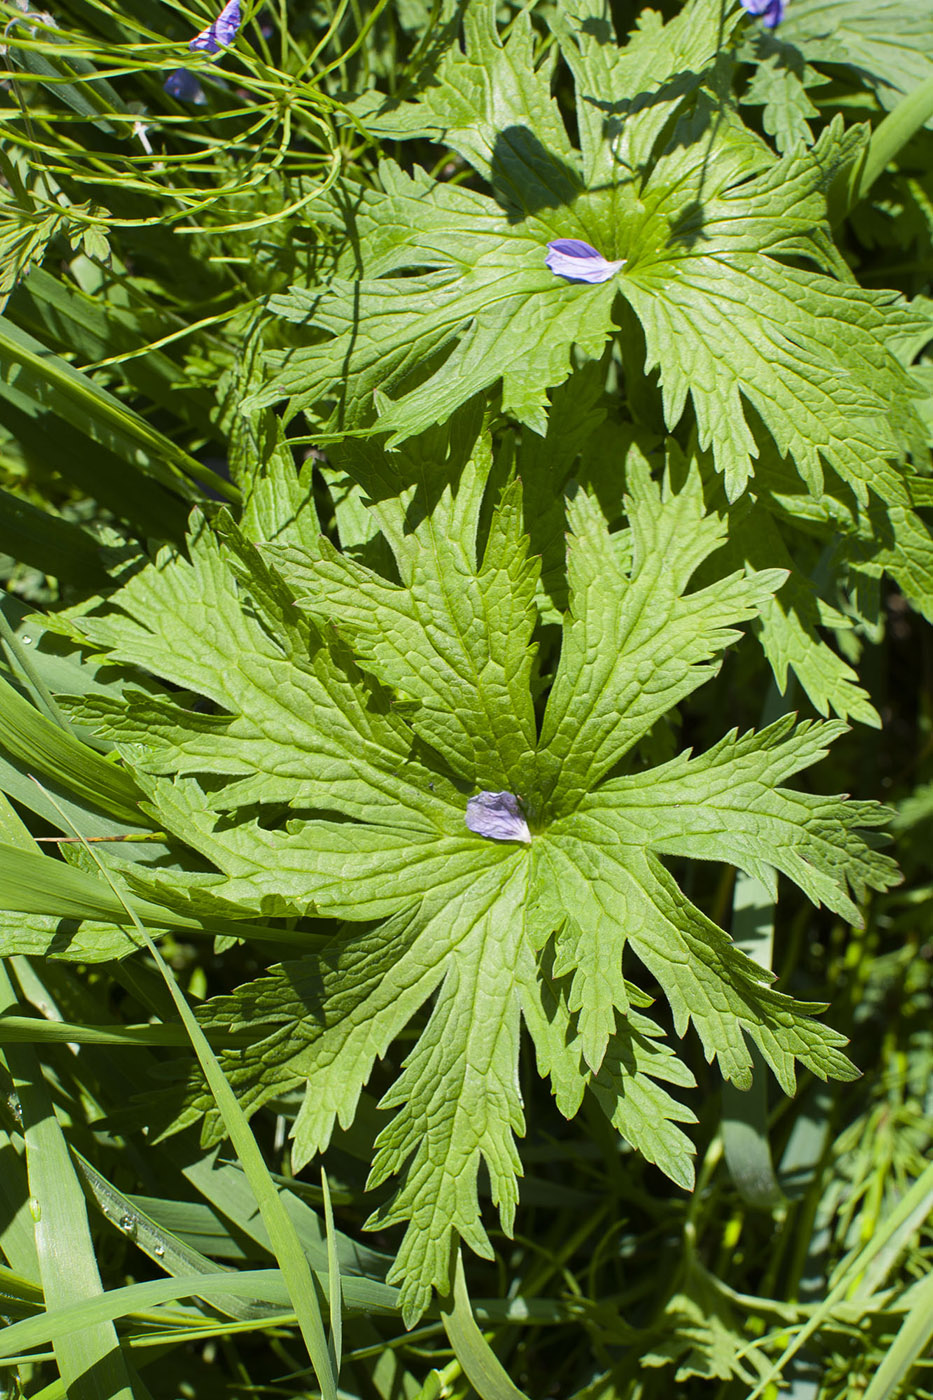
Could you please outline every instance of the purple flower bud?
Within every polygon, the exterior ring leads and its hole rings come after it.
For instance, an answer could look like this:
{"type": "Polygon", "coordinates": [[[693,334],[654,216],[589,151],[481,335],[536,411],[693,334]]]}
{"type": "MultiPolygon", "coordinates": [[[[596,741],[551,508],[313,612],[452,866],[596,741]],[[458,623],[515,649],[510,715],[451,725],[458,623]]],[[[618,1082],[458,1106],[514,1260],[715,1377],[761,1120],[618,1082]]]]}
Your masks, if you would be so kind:
{"type": "Polygon", "coordinates": [[[766,27],[775,28],[784,17],[785,7],[785,0],[740,0],[747,13],[760,18],[766,27]]]}
{"type": "Polygon", "coordinates": [[[625,260],[612,262],[607,260],[592,246],[580,240],[563,239],[550,242],[547,246],[546,265],[551,272],[568,280],[595,283],[606,282],[620,270],[625,260]]]}
{"type": "Polygon", "coordinates": [[[241,23],[241,15],[240,0],[228,0],[220,14],[211,24],[203,29],[189,44],[191,51],[204,50],[212,54],[233,43],[241,23]]]}
{"type": "Polygon", "coordinates": [[[206,94],[196,76],[183,66],[172,71],[163,84],[164,90],[171,96],[180,101],[201,105],[206,104],[207,100],[206,94]]]}
{"type": "Polygon", "coordinates": [[[510,791],[489,792],[483,791],[468,801],[465,817],[466,826],[473,832],[494,840],[530,843],[531,835],[517,798],[510,791]]]}

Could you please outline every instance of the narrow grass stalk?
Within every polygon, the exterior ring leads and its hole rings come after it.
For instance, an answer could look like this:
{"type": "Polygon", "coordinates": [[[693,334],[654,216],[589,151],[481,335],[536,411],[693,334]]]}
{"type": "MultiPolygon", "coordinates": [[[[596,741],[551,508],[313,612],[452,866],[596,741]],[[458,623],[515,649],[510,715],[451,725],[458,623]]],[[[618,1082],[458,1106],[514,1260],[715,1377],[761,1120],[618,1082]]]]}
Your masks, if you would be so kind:
{"type": "Polygon", "coordinates": [[[85,846],[146,946],[161,973],[193,1047],[234,1148],[255,1196],[291,1299],[312,1366],[319,1382],[324,1400],[337,1400],[337,1378],[333,1366],[319,1301],[316,1282],[281,1198],[272,1180],[248,1121],[209,1043],[168,966],[144,926],[127,903],[93,848],[85,846]]]}

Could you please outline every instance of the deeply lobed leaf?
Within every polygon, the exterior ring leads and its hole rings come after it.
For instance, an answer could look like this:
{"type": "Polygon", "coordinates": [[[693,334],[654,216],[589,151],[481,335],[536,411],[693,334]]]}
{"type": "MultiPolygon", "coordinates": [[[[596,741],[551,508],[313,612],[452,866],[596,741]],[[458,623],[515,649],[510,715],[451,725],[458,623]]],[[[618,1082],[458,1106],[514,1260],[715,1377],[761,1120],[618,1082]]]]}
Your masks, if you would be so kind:
{"type": "Polygon", "coordinates": [[[568,378],[576,351],[596,359],[617,330],[621,296],[636,315],[645,342],[644,371],[658,370],[665,422],[673,430],[691,400],[702,448],[709,447],[732,500],[745,489],[758,454],[756,416],[818,497],[827,464],[867,503],[878,459],[902,459],[918,426],[910,379],[891,351],[890,335],[916,333],[920,321],[895,295],[857,288],[830,239],[827,194],[860,155],[865,133],[831,124],[811,150],[794,146],[780,161],[740,120],[725,94],[725,48],[742,11],[723,16],[719,0],[693,0],[665,26],[651,12],[621,50],[602,0],[556,10],[555,37],[574,78],[580,151],[573,149],[550,92],[550,66],[536,62],[531,22],[523,11],[503,41],[485,4],[470,5],[465,16],[464,49],[454,44],[418,100],[402,104],[369,96],[358,105],[357,116],[384,137],[431,136],[446,143],[489,183],[491,196],[382,164],[380,190],[346,190],[340,207],[351,207],[354,230],[337,277],[313,292],[297,287],[270,302],[275,313],[312,329],[315,343],[274,353],[272,380],[257,401],[291,400],[290,411],[314,410],[328,428],[388,431],[398,443],[443,420],[477,392],[501,387],[502,409],[540,434],[546,431],[547,392],[568,378]],[[556,239],[580,239],[624,266],[610,281],[592,286],[555,277],[545,266],[547,243],[556,239]]]}
{"type": "MultiPolygon", "coordinates": [[[[631,457],[624,530],[611,534],[593,496],[581,490],[569,505],[569,602],[559,663],[537,736],[531,692],[537,567],[528,557],[519,483],[495,463],[482,437],[467,451],[462,418],[447,435],[429,434],[407,460],[366,445],[368,491],[355,503],[378,525],[380,572],[323,542],[311,517],[282,543],[282,524],[296,502],[279,486],[245,515],[252,541],[222,513],[213,527],[195,513],[188,556],[166,551],[114,595],[106,614],[73,617],[73,628],[115,662],[141,665],[182,690],[170,700],[155,691],[85,699],[81,713],[115,739],[160,826],[198,853],[205,869],[170,877],[197,904],[233,916],[313,914],[348,921],[323,947],[203,1009],[207,1025],[254,1027],[256,1040],[224,1062],[248,1109],[303,1081],[306,1099],[294,1125],[296,1165],[325,1148],[336,1121],[347,1126],[376,1063],[412,1021],[423,1028],[381,1104],[391,1115],[376,1144],[372,1184],[398,1177],[398,1189],[373,1222],[409,1224],[395,1267],[409,1321],[426,1307],[432,1286],[445,1291],[453,1234],[488,1253],[475,1180],[482,1164],[507,1231],[517,1201],[520,1025],[524,1020],[561,1111],[573,1114],[587,1089],[633,1146],[684,1186],[691,1182],[689,1112],[667,1089],[693,1082],[650,1016],[632,952],[669,1001],[678,1036],[691,1024],[728,1078],[749,1083],[752,1039],[789,1092],[798,1061],[819,1076],[852,1074],[838,1035],[811,1017],[816,1009],[771,989],[768,976],[684,895],[664,859],[722,860],[773,882],[776,869],[845,918],[857,919],[856,897],[897,878],[891,861],[871,850],[857,829],[882,819],[877,806],[807,795],[778,785],[819,758],[841,726],[783,722],[651,769],[625,768],[626,756],[668,710],[708,678],[740,622],[753,618],[785,578],[780,569],[715,576],[727,519],[706,501],[700,468],[673,449],[663,482],[652,481],[646,460],[631,457]],[[511,785],[526,812],[531,842],[487,839],[464,822],[470,793],[511,785]]],[[[219,1128],[196,1082],[180,1123],[200,1119],[208,1140],[219,1128]]],[[[142,894],[160,877],[128,868],[124,878],[142,894]]]]}

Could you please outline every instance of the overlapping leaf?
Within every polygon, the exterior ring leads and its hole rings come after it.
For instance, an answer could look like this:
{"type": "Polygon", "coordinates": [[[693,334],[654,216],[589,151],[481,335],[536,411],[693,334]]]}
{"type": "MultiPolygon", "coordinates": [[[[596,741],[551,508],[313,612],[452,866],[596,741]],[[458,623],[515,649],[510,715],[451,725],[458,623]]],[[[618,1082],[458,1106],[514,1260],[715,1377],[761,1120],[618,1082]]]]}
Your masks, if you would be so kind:
{"type": "Polygon", "coordinates": [[[858,154],[862,137],[831,126],[812,151],[793,150],[780,161],[741,123],[723,96],[722,53],[742,11],[723,16],[719,0],[693,0],[665,26],[652,13],[620,51],[601,0],[558,9],[554,22],[559,48],[575,79],[580,150],[572,148],[550,91],[550,66],[536,63],[533,28],[524,10],[502,41],[489,4],[475,0],[465,15],[465,51],[454,45],[418,101],[401,105],[368,97],[357,112],[381,136],[441,139],[484,177],[494,197],[382,165],[380,190],[344,190],[340,208],[354,227],[337,275],[324,289],[295,289],[270,303],[280,316],[314,329],[315,343],[279,352],[263,402],[289,396],[293,409],[316,409],[328,426],[386,429],[398,442],[441,420],[474,393],[501,385],[503,409],[543,434],[548,391],[568,377],[573,346],[595,357],[614,332],[613,307],[618,293],[632,306],[644,332],[647,370],[658,369],[667,425],[676,426],[691,399],[703,448],[710,446],[731,498],[744,488],[757,455],[749,405],[818,495],[826,461],[866,500],[877,459],[902,457],[914,416],[909,379],[888,348],[888,334],[909,329],[917,320],[893,295],[856,288],[831,246],[825,219],[827,189],[858,154]],[[546,244],[556,238],[580,238],[625,266],[608,282],[594,286],[555,278],[544,265],[546,244]]]}
{"type": "Polygon", "coordinates": [[[799,49],[812,62],[846,66],[855,70],[861,80],[868,80],[885,106],[894,107],[900,97],[933,75],[933,13],[927,5],[905,5],[898,0],[795,0],[781,32],[782,38],[799,49]]]}
{"type": "MultiPolygon", "coordinates": [[[[308,1089],[294,1128],[296,1164],[325,1147],[336,1122],[347,1125],[376,1062],[414,1018],[423,1027],[381,1106],[394,1112],[377,1140],[371,1183],[399,1177],[398,1190],[373,1223],[409,1223],[392,1277],[402,1281],[406,1317],[417,1317],[435,1287],[446,1291],[452,1233],[489,1254],[476,1188],[481,1163],[507,1231],[514,1215],[524,1119],[518,1084],[520,1023],[527,1026],[562,1113],[574,1114],[588,1088],[631,1144],[685,1186],[691,1181],[688,1111],[667,1090],[693,1081],[650,1016],[638,969],[646,969],[668,998],[678,1035],[693,1024],[709,1057],[740,1085],[751,1079],[750,1037],[789,1091],[798,1061],[820,1076],[851,1074],[839,1037],[784,994],[681,892],[665,857],[726,861],[771,881],[778,870],[845,918],[858,918],[851,896],[893,881],[895,868],[856,832],[881,820],[878,807],[803,794],[777,785],[818,758],[841,726],[780,724],[647,771],[624,772],[625,755],[665,713],[709,677],[719,655],[785,578],[780,571],[739,572],[691,589],[692,575],[726,540],[725,513],[707,508],[699,469],[674,456],[662,486],[633,461],[624,532],[611,536],[596,502],[582,490],[571,506],[570,595],[561,656],[537,738],[531,696],[536,569],[521,531],[520,484],[502,476],[463,415],[445,433],[430,434],[402,458],[366,445],[346,450],[337,465],[369,483],[357,505],[371,513],[395,561],[383,575],[320,541],[313,513],[271,477],[245,515],[248,537],[223,520],[215,531],[195,516],[189,557],[166,553],[117,593],[106,616],[74,618],[74,627],[115,661],[143,666],[184,689],[173,702],[127,690],[125,702],[87,699],[80,712],[114,738],[148,795],[151,814],[206,861],[191,889],[232,909],[321,914],[347,923],[323,948],[206,1007],[205,1020],[217,1026],[250,1024],[256,1039],[224,1066],[250,1108],[303,1081],[308,1089]],[[531,843],[489,840],[465,826],[467,799],[478,789],[515,791],[531,826],[531,843]]],[[[209,1109],[194,1085],[188,1121],[209,1109]]],[[[127,869],[126,880],[144,893],[148,876],[127,869]]]]}
{"type": "Polygon", "coordinates": [[[810,98],[809,91],[826,84],[829,80],[810,66],[796,48],[763,28],[760,33],[754,34],[752,43],[744,55],[757,65],[744,94],[745,105],[762,105],[762,121],[765,129],[774,139],[779,151],[784,154],[800,141],[809,146],[813,144],[813,134],[809,122],[820,115],[810,98]]]}

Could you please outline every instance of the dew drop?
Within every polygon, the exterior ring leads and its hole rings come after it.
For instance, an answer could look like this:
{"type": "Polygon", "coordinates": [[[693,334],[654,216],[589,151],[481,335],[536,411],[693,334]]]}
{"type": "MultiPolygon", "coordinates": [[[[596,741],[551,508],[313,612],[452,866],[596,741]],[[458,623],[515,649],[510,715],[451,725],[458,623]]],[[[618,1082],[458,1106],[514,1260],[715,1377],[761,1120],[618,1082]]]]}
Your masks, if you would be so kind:
{"type": "Polygon", "coordinates": [[[121,1230],[132,1236],[136,1234],[137,1224],[135,1218],[127,1214],[123,1214],[120,1218],[118,1223],[121,1230]]]}
{"type": "Polygon", "coordinates": [[[42,1209],[41,1204],[35,1196],[29,1197],[28,1206],[29,1210],[32,1217],[35,1222],[41,1221],[42,1209]]]}
{"type": "Polygon", "coordinates": [[[164,1246],[160,1244],[156,1244],[153,1248],[153,1253],[156,1257],[161,1259],[165,1255],[165,1250],[164,1246]]]}
{"type": "Polygon", "coordinates": [[[31,645],[33,640],[30,636],[26,635],[22,635],[20,640],[23,645],[31,645]]]}

